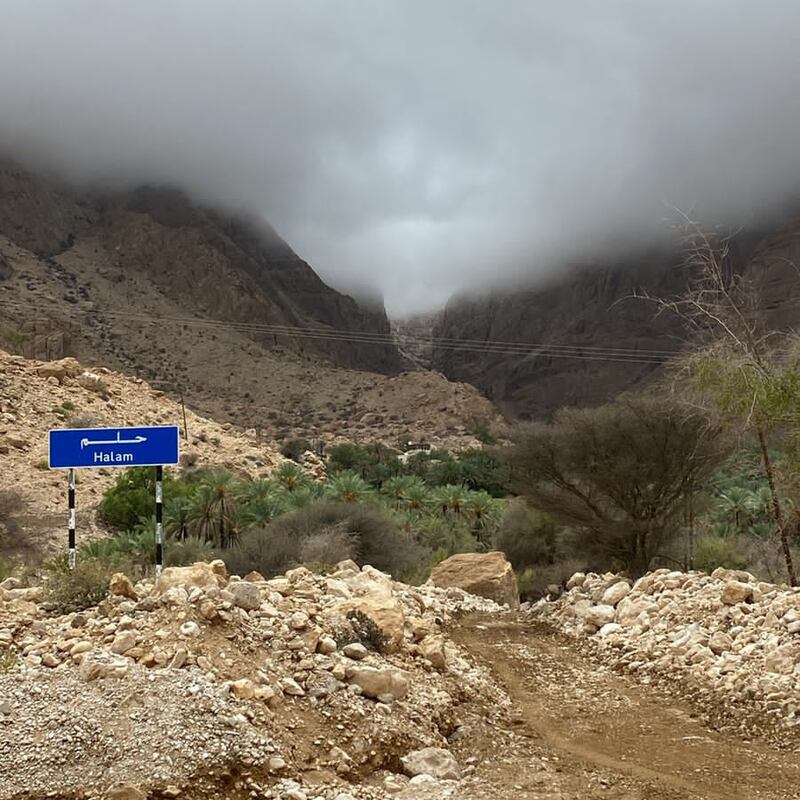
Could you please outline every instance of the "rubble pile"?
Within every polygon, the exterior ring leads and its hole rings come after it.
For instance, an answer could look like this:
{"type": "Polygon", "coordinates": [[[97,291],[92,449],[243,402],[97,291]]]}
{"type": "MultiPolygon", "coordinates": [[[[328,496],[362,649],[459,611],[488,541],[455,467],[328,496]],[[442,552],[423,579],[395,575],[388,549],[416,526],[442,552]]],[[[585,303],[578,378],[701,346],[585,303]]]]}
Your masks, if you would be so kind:
{"type": "Polygon", "coordinates": [[[448,738],[458,728],[458,705],[478,696],[497,708],[509,705],[507,696],[445,636],[446,625],[458,612],[503,610],[493,602],[455,588],[409,587],[374,569],[343,561],[331,575],[317,575],[302,567],[267,581],[257,574],[229,577],[222,561],[166,569],[158,580],[133,583],[124,575],[115,575],[105,601],[82,612],[54,616],[42,587],[23,588],[14,578],[0,584],[0,800],[15,798],[263,797],[268,798],[383,798],[422,785],[428,796],[470,774],[471,766],[458,764],[448,750],[448,738]]]}
{"type": "MultiPolygon", "coordinates": [[[[189,409],[184,409],[166,393],[138,378],[129,377],[101,367],[86,369],[72,357],[49,362],[33,361],[0,351],[0,459],[6,471],[15,476],[14,489],[20,492],[31,510],[22,521],[23,538],[46,550],[61,546],[66,487],[64,471],[48,471],[48,430],[55,428],[160,425],[178,425],[181,429],[181,462],[184,467],[203,465],[223,467],[243,476],[266,477],[286,461],[271,442],[263,442],[256,429],[243,429],[201,417],[189,409]],[[39,525],[31,518],[35,509],[39,525]]],[[[103,535],[94,514],[96,507],[119,473],[110,467],[80,470],[77,500],[81,537],[103,535]]]]}
{"type": "Polygon", "coordinates": [[[747,733],[774,731],[800,734],[800,590],[761,582],[746,572],[718,568],[712,574],[658,570],[632,582],[619,574],[574,574],[567,584],[567,591],[555,601],[541,600],[530,611],[575,637],[587,637],[601,659],[646,681],[659,678],[680,686],[681,691],[722,724],[736,727],[747,733]]]}

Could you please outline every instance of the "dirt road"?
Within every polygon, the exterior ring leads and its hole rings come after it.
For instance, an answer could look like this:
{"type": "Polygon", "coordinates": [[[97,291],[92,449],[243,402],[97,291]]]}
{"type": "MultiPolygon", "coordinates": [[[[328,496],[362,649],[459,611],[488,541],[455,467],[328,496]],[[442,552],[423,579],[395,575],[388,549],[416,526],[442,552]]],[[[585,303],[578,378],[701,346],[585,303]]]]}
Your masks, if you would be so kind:
{"type": "Polygon", "coordinates": [[[506,727],[481,749],[474,778],[470,782],[469,797],[523,800],[609,798],[616,800],[789,800],[800,797],[800,753],[780,751],[760,742],[748,742],[710,730],[698,720],[692,709],[664,696],[655,688],[646,687],[592,663],[567,639],[543,626],[520,621],[473,617],[452,632],[452,637],[494,673],[512,697],[513,710],[506,727]]]}

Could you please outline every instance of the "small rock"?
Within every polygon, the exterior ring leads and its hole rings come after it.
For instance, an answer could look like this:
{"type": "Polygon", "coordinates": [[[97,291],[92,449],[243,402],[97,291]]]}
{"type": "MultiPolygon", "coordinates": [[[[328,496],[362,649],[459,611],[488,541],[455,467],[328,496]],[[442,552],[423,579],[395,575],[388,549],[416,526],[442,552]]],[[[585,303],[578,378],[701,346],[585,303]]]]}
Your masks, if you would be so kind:
{"type": "Polygon", "coordinates": [[[129,598],[134,600],[138,600],[132,581],[123,573],[114,573],[109,582],[109,593],[113,596],[119,596],[129,598]]]}
{"type": "Polygon", "coordinates": [[[367,657],[369,651],[367,649],[362,643],[351,643],[344,646],[342,651],[344,655],[351,659],[359,661],[367,657]]]}
{"type": "Polygon", "coordinates": [[[230,589],[234,597],[234,603],[239,607],[249,611],[255,610],[259,608],[261,604],[261,595],[259,589],[255,584],[245,581],[238,581],[231,586],[230,589]]]}
{"type": "Polygon", "coordinates": [[[401,762],[405,771],[409,776],[414,777],[421,775],[427,775],[438,780],[460,780],[461,772],[457,761],[449,751],[442,748],[429,747],[411,752],[401,758],[401,762]]]}

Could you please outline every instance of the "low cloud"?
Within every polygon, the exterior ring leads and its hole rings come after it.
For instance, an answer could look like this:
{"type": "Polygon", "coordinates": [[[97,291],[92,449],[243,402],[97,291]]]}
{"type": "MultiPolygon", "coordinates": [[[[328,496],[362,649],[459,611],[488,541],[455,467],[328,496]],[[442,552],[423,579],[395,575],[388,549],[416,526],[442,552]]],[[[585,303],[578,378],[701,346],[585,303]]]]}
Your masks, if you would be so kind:
{"type": "Polygon", "coordinates": [[[796,90],[800,4],[786,0],[766,4],[687,0],[664,4],[620,0],[547,3],[476,0],[284,0],[182,0],[111,3],[98,0],[0,0],[0,150],[83,183],[120,186],[150,182],[178,184],[204,200],[262,213],[328,281],[342,288],[369,286],[382,291],[390,311],[401,313],[432,307],[462,289],[548,276],[576,259],[592,258],[624,243],[648,243],[664,234],[671,205],[720,223],[743,224],[795,200],[800,176],[800,97],[796,90]]]}

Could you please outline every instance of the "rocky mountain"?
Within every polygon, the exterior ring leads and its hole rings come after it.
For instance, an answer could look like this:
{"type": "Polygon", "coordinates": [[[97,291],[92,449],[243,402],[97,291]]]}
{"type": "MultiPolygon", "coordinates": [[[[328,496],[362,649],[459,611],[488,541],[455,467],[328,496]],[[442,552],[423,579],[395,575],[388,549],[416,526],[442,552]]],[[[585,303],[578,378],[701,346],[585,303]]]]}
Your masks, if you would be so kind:
{"type": "Polygon", "coordinates": [[[453,385],[438,374],[402,371],[408,365],[392,342],[388,319],[382,308],[366,307],[326,285],[265,222],[233,216],[195,204],[177,190],[145,187],[132,192],[102,195],[77,192],[12,165],[0,166],[0,348],[44,361],[69,356],[151,382],[155,388],[182,395],[202,414],[256,429],[268,440],[294,436],[359,438],[374,434],[378,423],[385,437],[444,437],[463,435],[472,417],[496,414],[472,387],[453,385]]]}
{"type": "MultiPolygon", "coordinates": [[[[689,275],[683,265],[680,249],[648,251],[610,263],[579,267],[547,285],[499,292],[489,297],[461,297],[451,300],[435,327],[431,366],[453,380],[468,381],[512,416],[527,419],[546,417],[563,405],[594,405],[646,384],[659,372],[665,359],[692,343],[676,316],[667,313],[657,314],[655,305],[632,295],[645,293],[660,297],[678,297],[685,292],[689,275]],[[488,351],[480,345],[454,349],[441,342],[442,338],[523,344],[530,347],[522,354],[497,345],[488,351]]],[[[800,325],[800,221],[796,220],[770,229],[739,233],[731,249],[731,267],[744,273],[757,289],[763,322],[773,330],[800,325]]]]}
{"type": "MultiPolygon", "coordinates": [[[[228,214],[194,204],[182,193],[171,188],[144,187],[129,193],[109,195],[78,194],[10,165],[0,166],[0,234],[42,259],[54,262],[50,267],[79,279],[83,276],[70,269],[76,261],[87,261],[121,291],[125,283],[148,283],[150,288],[182,312],[232,324],[309,327],[356,333],[389,334],[389,322],[383,310],[362,309],[353,299],[327,286],[265,221],[228,214]]],[[[395,347],[317,338],[301,341],[296,336],[270,336],[247,329],[246,333],[256,342],[277,341],[288,349],[320,355],[337,365],[389,373],[398,372],[402,364],[395,347]]],[[[112,311],[114,295],[89,298],[85,281],[77,280],[72,292],[67,285],[61,298],[71,304],[80,295],[112,311]]],[[[149,315],[146,294],[127,308],[149,315]]]]}

